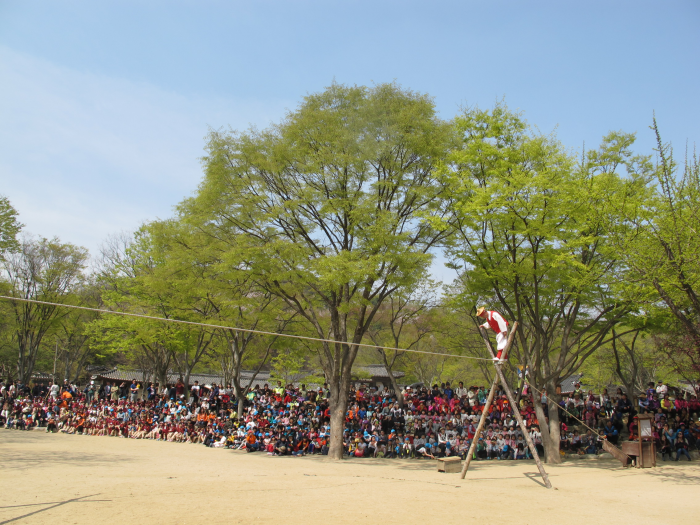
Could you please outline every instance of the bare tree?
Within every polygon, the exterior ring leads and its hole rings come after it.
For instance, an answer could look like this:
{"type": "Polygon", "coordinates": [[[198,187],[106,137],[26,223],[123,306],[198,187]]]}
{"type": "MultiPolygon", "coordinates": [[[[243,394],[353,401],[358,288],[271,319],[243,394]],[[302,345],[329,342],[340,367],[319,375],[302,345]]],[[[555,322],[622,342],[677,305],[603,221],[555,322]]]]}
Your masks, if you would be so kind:
{"type": "Polygon", "coordinates": [[[417,346],[434,328],[430,318],[430,309],[436,305],[437,284],[426,277],[417,287],[409,290],[401,290],[389,297],[383,306],[378,311],[367,333],[373,344],[377,345],[376,350],[386,369],[393,389],[400,407],[404,407],[404,398],[394,374],[395,367],[406,353],[398,349],[411,349],[417,346]],[[391,347],[396,350],[389,350],[381,347],[391,347]]]}
{"type": "MultiPolygon", "coordinates": [[[[58,326],[54,334],[56,338],[58,352],[56,357],[62,364],[64,378],[76,384],[85,367],[96,355],[95,349],[89,344],[90,336],[88,325],[100,317],[100,313],[84,310],[72,309],[59,319],[58,326]]],[[[102,304],[99,291],[93,284],[89,283],[77,289],[75,295],[80,305],[95,308],[101,308],[102,304]]]]}

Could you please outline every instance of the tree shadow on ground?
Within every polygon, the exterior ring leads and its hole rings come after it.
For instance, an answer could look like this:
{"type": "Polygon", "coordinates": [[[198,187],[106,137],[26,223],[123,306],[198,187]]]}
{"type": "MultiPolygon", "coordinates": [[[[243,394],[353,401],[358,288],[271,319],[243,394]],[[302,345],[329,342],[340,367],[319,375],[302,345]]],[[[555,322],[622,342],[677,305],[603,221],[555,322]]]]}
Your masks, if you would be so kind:
{"type": "MultiPolygon", "coordinates": [[[[80,444],[76,442],[77,450],[68,452],[37,450],[32,450],[32,445],[40,443],[45,446],[47,436],[45,431],[40,430],[24,431],[3,429],[0,433],[0,441],[5,448],[0,461],[0,470],[22,470],[40,467],[44,465],[65,465],[83,467],[107,466],[115,463],[133,460],[133,458],[106,453],[85,453],[80,451],[80,444]],[[14,447],[10,445],[22,445],[27,448],[14,447]]],[[[84,436],[85,439],[96,438],[93,436],[84,436]]]]}
{"type": "Polygon", "coordinates": [[[45,429],[35,429],[28,431],[1,428],[0,431],[0,441],[5,444],[22,444],[30,442],[39,442],[46,434],[45,429]]]}
{"type": "MultiPolygon", "coordinates": [[[[645,473],[658,479],[664,482],[670,482],[675,484],[690,485],[700,485],[700,474],[697,468],[695,469],[683,468],[687,466],[677,464],[666,466],[657,464],[657,467],[650,469],[642,469],[645,473]]],[[[692,462],[688,466],[693,466],[692,462]]]]}
{"type": "MultiPolygon", "coordinates": [[[[466,480],[476,481],[514,479],[520,479],[524,477],[539,485],[544,486],[534,461],[528,460],[508,461],[486,460],[472,461],[466,480]],[[510,475],[489,477],[489,471],[492,464],[518,471],[510,475]],[[522,468],[527,468],[528,472],[521,472],[522,468]]],[[[400,472],[437,472],[437,460],[421,459],[398,459],[368,458],[354,459],[350,462],[360,465],[365,465],[373,467],[386,466],[394,467],[400,472]]],[[[453,485],[461,481],[460,473],[445,473],[445,482],[440,484],[453,485]]],[[[434,482],[424,481],[429,484],[434,482]]]]}
{"type": "Polygon", "coordinates": [[[25,505],[19,505],[0,507],[2,509],[32,510],[31,511],[25,514],[8,519],[0,522],[0,525],[3,525],[18,521],[40,513],[45,512],[64,505],[72,503],[94,503],[108,501],[112,500],[87,500],[87,498],[91,498],[100,495],[99,493],[86,496],[78,497],[62,501],[55,501],[43,503],[36,503],[25,505]],[[33,510],[30,509],[42,506],[47,506],[42,509],[33,510]]]}
{"type": "Polygon", "coordinates": [[[64,465],[74,467],[92,467],[113,465],[116,462],[124,462],[134,460],[131,458],[107,454],[89,454],[78,452],[18,452],[14,451],[5,453],[0,464],[0,470],[22,470],[40,467],[43,465],[64,465]]]}

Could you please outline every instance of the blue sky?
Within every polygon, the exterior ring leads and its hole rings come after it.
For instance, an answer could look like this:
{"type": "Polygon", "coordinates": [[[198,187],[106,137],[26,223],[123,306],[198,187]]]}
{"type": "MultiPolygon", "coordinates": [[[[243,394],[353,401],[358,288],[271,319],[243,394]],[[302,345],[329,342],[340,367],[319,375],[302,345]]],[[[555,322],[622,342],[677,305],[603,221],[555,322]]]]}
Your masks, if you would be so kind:
{"type": "MultiPolygon", "coordinates": [[[[195,190],[200,179],[204,137],[209,128],[265,126],[295,107],[305,94],[321,90],[330,83],[369,84],[395,80],[405,87],[433,95],[442,118],[451,118],[465,105],[488,107],[503,96],[511,108],[523,110],[530,123],[547,133],[554,131],[570,148],[594,147],[608,130],[637,131],[639,152],[651,152],[653,138],[648,128],[654,110],[665,138],[681,150],[699,140],[700,3],[696,1],[444,1],[203,1],[0,1],[0,193],[9,197],[30,233],[82,245],[95,252],[108,234],[137,228],[143,221],[171,215],[173,205],[195,190]]],[[[434,267],[435,277],[450,278],[439,262],[434,267]]]]}

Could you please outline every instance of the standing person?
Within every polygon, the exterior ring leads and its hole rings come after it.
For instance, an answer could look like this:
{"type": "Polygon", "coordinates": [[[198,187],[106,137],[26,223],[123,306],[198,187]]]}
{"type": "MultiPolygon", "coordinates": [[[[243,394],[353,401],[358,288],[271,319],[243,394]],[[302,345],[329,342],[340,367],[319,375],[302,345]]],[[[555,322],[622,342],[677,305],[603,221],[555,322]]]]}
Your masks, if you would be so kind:
{"type": "Polygon", "coordinates": [[[104,399],[108,400],[111,399],[111,391],[112,387],[110,383],[106,383],[104,386],[104,399]]]}
{"type": "Polygon", "coordinates": [[[133,379],[131,384],[129,388],[130,394],[130,398],[131,402],[135,402],[137,400],[138,392],[139,388],[136,379],[133,379]]]}
{"type": "Polygon", "coordinates": [[[190,392],[191,397],[194,404],[196,404],[199,402],[200,386],[198,381],[194,381],[194,384],[191,389],[190,392]]]}
{"type": "Polygon", "coordinates": [[[95,391],[95,386],[94,381],[91,380],[87,385],[84,391],[84,392],[86,396],[86,400],[88,404],[91,403],[94,397],[95,391]]]}
{"type": "Polygon", "coordinates": [[[0,424],[3,424],[8,429],[8,424],[13,406],[10,396],[4,397],[2,406],[2,410],[0,413],[0,417],[2,420],[0,424]]]}
{"type": "Polygon", "coordinates": [[[60,386],[54,381],[53,381],[49,391],[50,398],[55,401],[59,398],[60,390],[60,386]]]}
{"type": "Polygon", "coordinates": [[[668,389],[667,385],[664,384],[662,380],[659,380],[656,389],[656,393],[657,393],[660,400],[666,398],[668,393],[668,389]]]}
{"type": "Polygon", "coordinates": [[[457,388],[456,388],[454,392],[455,396],[459,399],[462,399],[463,397],[468,395],[469,391],[464,386],[463,382],[461,381],[460,381],[457,388]]]}
{"type": "Polygon", "coordinates": [[[167,398],[170,399],[175,399],[176,395],[176,387],[174,383],[173,385],[167,388],[167,398]]]}
{"type": "Polygon", "coordinates": [[[153,382],[150,382],[148,387],[147,390],[147,397],[148,401],[154,401],[156,396],[156,388],[153,382]]]}
{"type": "Polygon", "coordinates": [[[488,321],[480,326],[486,328],[491,328],[496,333],[497,349],[497,354],[493,361],[504,362],[506,357],[502,355],[507,343],[508,337],[508,323],[501,314],[495,311],[487,311],[484,307],[480,307],[477,311],[476,315],[487,320],[488,321]]]}
{"type": "Polygon", "coordinates": [[[180,377],[176,382],[175,389],[175,395],[176,399],[180,399],[184,394],[185,390],[185,386],[183,381],[180,377]]]}

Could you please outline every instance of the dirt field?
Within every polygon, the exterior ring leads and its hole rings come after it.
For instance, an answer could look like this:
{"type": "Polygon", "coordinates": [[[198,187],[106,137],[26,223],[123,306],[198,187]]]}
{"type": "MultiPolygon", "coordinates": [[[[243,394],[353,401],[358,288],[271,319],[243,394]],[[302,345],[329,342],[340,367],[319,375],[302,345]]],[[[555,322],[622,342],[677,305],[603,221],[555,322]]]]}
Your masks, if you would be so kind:
{"type": "Polygon", "coordinates": [[[435,463],[427,460],[349,460],[336,463],[320,457],[277,457],[185,444],[86,436],[49,435],[41,431],[26,432],[1,429],[0,434],[0,523],[62,524],[145,523],[155,525],[163,524],[298,523],[311,524],[362,523],[454,523],[463,522],[535,524],[546,523],[601,523],[622,518],[626,524],[669,523],[680,518],[685,523],[697,520],[700,509],[700,463],[667,463],[656,469],[624,469],[612,461],[582,461],[547,467],[555,490],[549,491],[541,486],[534,462],[477,462],[463,481],[458,474],[438,474],[435,463]]]}

